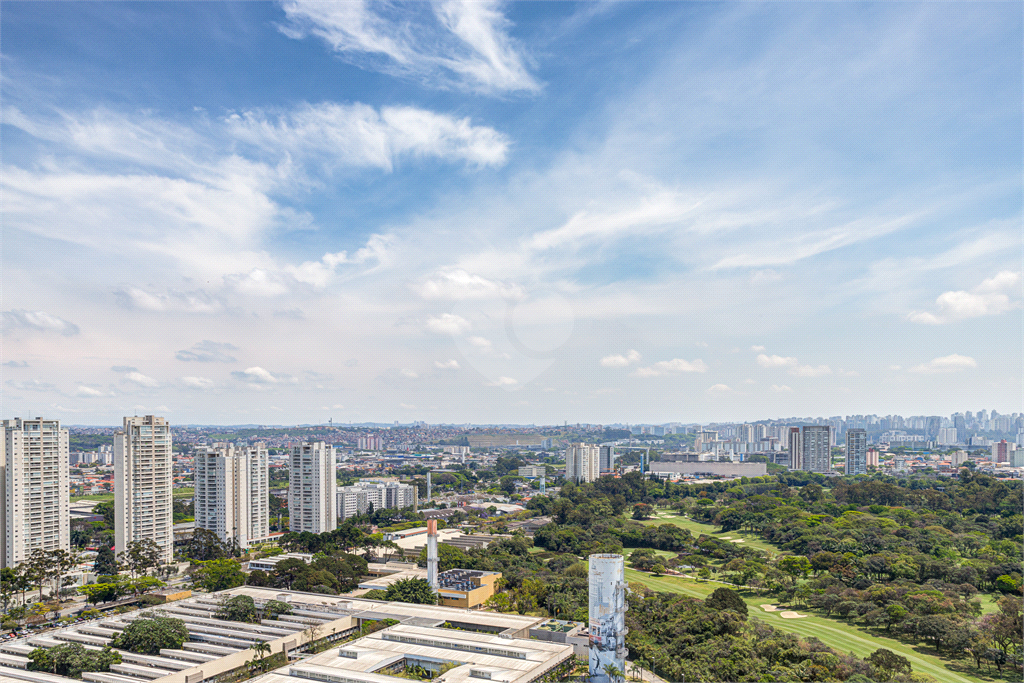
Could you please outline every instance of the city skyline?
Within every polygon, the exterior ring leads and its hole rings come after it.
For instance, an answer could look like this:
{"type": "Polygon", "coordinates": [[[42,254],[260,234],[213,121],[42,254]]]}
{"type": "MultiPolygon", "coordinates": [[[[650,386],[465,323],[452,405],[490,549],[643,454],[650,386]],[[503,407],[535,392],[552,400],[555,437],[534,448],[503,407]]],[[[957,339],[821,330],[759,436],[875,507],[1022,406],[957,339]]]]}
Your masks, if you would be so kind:
{"type": "Polygon", "coordinates": [[[7,4],[0,27],[3,50],[3,406],[6,416],[46,416],[66,424],[117,424],[126,413],[165,415],[174,425],[384,421],[485,424],[748,421],[766,413],[802,415],[864,414],[883,402],[890,413],[946,416],[966,405],[1023,411],[1021,324],[1021,6],[1012,3],[763,5],[691,3],[336,5],[290,0],[281,3],[128,5],[121,3],[7,4]]]}

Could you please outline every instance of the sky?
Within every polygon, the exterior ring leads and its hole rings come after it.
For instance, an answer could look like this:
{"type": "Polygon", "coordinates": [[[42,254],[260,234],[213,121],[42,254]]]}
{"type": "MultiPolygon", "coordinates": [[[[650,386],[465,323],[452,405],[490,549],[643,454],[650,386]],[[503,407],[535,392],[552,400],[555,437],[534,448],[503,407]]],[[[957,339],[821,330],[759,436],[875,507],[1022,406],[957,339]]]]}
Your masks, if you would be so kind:
{"type": "Polygon", "coordinates": [[[2,123],[2,418],[46,416],[74,424],[118,425],[124,415],[156,413],[177,424],[274,424],[373,421],[536,424],[700,422],[856,414],[946,415],[962,410],[1024,411],[1022,348],[1022,5],[1018,3],[457,2],[376,3],[287,0],[282,2],[4,3],[0,15],[2,123]]]}

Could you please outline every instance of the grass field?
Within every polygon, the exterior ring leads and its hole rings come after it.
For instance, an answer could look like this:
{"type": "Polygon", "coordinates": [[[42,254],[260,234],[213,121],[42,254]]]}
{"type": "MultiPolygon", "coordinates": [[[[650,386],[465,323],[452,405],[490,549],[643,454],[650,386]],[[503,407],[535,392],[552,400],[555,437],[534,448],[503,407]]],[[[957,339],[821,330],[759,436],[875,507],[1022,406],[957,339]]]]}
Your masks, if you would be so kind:
{"type": "Polygon", "coordinates": [[[88,501],[100,502],[107,501],[114,501],[114,493],[107,493],[105,494],[96,494],[71,497],[69,502],[88,501]]]}
{"type": "Polygon", "coordinates": [[[642,521],[646,525],[671,524],[690,531],[695,538],[703,534],[718,537],[728,537],[732,539],[743,539],[743,545],[755,548],[773,554],[780,552],[778,547],[761,539],[755,534],[743,531],[720,532],[716,526],[699,522],[678,515],[672,510],[657,510],[655,518],[642,521]]]}
{"type": "MultiPolygon", "coordinates": [[[[943,683],[992,681],[997,680],[952,670],[947,665],[948,661],[932,653],[931,648],[907,645],[901,641],[867,632],[841,620],[815,615],[802,609],[798,612],[810,615],[801,619],[783,619],[778,614],[766,612],[761,608],[761,604],[778,604],[771,598],[743,592],[742,596],[750,610],[750,617],[762,620],[774,627],[804,637],[815,637],[839,652],[851,652],[860,657],[866,657],[879,648],[886,648],[910,660],[915,672],[924,673],[943,683]]],[[[678,593],[701,600],[723,584],[712,582],[701,583],[695,580],[672,576],[655,577],[626,567],[626,581],[640,583],[656,591],[678,593]]],[[[952,666],[967,666],[966,660],[952,666]]],[[[983,598],[983,609],[986,602],[983,598]]]]}

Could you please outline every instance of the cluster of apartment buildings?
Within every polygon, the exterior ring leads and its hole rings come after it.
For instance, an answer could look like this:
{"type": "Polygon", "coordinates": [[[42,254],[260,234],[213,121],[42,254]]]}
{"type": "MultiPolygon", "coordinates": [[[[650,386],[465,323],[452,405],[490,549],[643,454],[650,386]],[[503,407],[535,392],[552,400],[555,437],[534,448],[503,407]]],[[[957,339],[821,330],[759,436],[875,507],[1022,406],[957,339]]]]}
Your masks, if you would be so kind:
{"type": "MultiPolygon", "coordinates": [[[[34,419],[4,419],[0,458],[0,522],[5,533],[0,548],[0,566],[14,566],[24,561],[36,550],[70,550],[70,475],[69,432],[58,420],[34,419]]],[[[115,552],[121,552],[132,542],[150,538],[160,550],[159,560],[163,565],[173,560],[173,449],[171,427],[166,418],[151,415],[124,417],[122,428],[112,436],[115,552]]],[[[269,538],[268,498],[269,486],[268,450],[263,443],[243,446],[219,443],[194,450],[194,502],[196,527],[211,530],[223,541],[245,548],[269,538]]],[[[335,529],[338,521],[372,509],[412,506],[417,502],[416,488],[400,484],[362,484],[352,487],[337,487],[335,447],[321,442],[293,445],[288,458],[290,484],[288,498],[291,531],[319,533],[335,529]]]]}

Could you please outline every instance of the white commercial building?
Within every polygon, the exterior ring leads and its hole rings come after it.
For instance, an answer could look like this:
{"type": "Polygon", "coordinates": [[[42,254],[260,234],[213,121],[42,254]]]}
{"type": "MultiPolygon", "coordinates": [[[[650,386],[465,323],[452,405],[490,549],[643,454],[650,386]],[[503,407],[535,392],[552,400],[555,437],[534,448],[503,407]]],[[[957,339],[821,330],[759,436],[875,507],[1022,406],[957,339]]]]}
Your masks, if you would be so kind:
{"type": "Polygon", "coordinates": [[[3,519],[4,541],[0,548],[0,566],[5,567],[17,565],[27,559],[34,550],[70,550],[69,473],[69,435],[58,420],[24,420],[17,418],[4,421],[4,437],[0,445],[3,449],[0,459],[0,478],[4,485],[0,493],[0,515],[3,519]]]}
{"type": "Polygon", "coordinates": [[[289,460],[290,484],[288,497],[289,519],[289,531],[321,533],[334,530],[337,525],[337,488],[334,447],[323,442],[314,442],[293,446],[289,460]]]}
{"type": "Polygon", "coordinates": [[[791,427],[788,434],[789,470],[803,470],[803,448],[800,427],[791,427]]]}
{"type": "Polygon", "coordinates": [[[114,435],[115,548],[117,553],[123,552],[131,542],[152,539],[161,550],[160,563],[167,564],[173,560],[173,510],[172,439],[170,426],[165,418],[150,415],[142,417],[124,417],[123,430],[114,435]]]}
{"type": "Polygon", "coordinates": [[[600,478],[600,447],[596,445],[590,445],[583,443],[569,444],[566,450],[566,472],[565,476],[566,480],[578,483],[592,482],[600,478]]]}
{"type": "Polygon", "coordinates": [[[412,506],[416,503],[417,491],[415,486],[393,482],[386,483],[368,482],[361,482],[351,486],[339,487],[337,491],[337,513],[339,521],[374,510],[386,508],[399,509],[412,506]]]}
{"type": "Polygon", "coordinates": [[[269,533],[268,504],[268,451],[263,443],[252,446],[236,448],[232,445],[219,445],[200,449],[195,453],[194,466],[195,495],[194,500],[196,526],[214,532],[225,543],[236,543],[241,548],[247,548],[253,542],[267,537],[269,533]]]}

